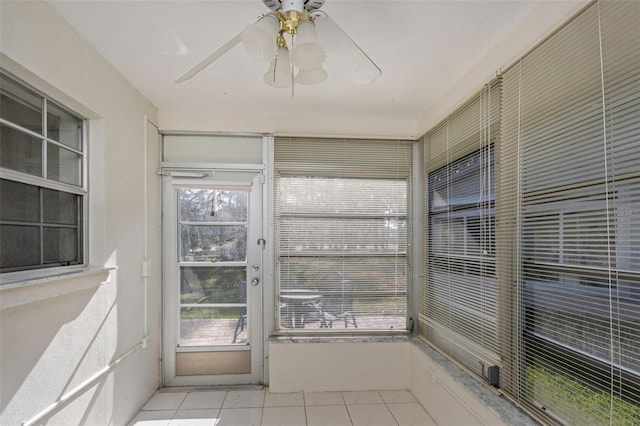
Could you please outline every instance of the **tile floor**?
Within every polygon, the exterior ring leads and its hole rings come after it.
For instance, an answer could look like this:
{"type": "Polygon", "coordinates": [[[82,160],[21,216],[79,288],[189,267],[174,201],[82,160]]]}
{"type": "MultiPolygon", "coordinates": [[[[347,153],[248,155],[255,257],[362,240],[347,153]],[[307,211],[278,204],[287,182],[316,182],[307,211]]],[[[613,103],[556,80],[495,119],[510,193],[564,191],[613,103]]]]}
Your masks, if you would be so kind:
{"type": "Polygon", "coordinates": [[[435,426],[436,424],[409,391],[396,391],[332,392],[309,393],[305,392],[276,394],[263,390],[249,389],[251,390],[202,390],[169,392],[165,390],[157,392],[142,408],[129,424],[137,426],[266,426],[358,426],[362,425],[379,426],[435,426]]]}

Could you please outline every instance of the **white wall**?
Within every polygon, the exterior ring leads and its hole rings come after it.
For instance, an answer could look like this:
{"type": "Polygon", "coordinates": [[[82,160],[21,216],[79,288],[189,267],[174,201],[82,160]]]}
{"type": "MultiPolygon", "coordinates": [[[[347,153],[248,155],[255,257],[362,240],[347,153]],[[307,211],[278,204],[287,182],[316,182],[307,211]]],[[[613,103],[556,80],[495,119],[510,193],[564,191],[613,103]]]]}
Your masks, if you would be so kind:
{"type": "Polygon", "coordinates": [[[271,115],[267,112],[261,115],[242,116],[218,115],[192,110],[161,110],[159,114],[161,129],[171,132],[189,131],[210,132],[249,132],[281,135],[306,136],[365,137],[413,138],[416,133],[416,123],[414,119],[362,118],[352,116],[348,117],[338,116],[331,117],[327,116],[317,117],[312,110],[307,117],[302,119],[289,120],[277,115],[271,115]]]}
{"type": "Polygon", "coordinates": [[[505,426],[505,418],[514,424],[531,425],[533,421],[502,398],[464,372],[423,343],[407,340],[384,342],[315,342],[309,343],[269,342],[269,375],[270,391],[275,393],[304,391],[309,392],[329,391],[410,390],[438,425],[466,425],[505,426]],[[471,391],[458,381],[466,381],[475,391],[471,391]],[[433,360],[427,352],[434,353],[440,360],[433,360]],[[482,396],[483,400],[473,392],[482,396]],[[498,409],[503,416],[497,414],[498,409]],[[495,411],[490,405],[496,406],[495,411]]]}
{"type": "Polygon", "coordinates": [[[394,390],[408,389],[409,370],[408,365],[408,344],[403,342],[361,343],[273,343],[269,344],[269,383],[270,391],[275,393],[304,391],[309,392],[332,391],[394,390]]]}
{"type": "Polygon", "coordinates": [[[477,398],[469,392],[441,367],[427,356],[416,345],[410,345],[408,366],[411,372],[409,386],[410,390],[438,425],[444,426],[469,425],[504,426],[506,423],[477,398]]]}
{"type": "MultiPolygon", "coordinates": [[[[0,6],[0,44],[2,66],[66,105],[90,118],[89,158],[90,214],[90,259],[92,264],[115,266],[106,283],[56,296],[3,308],[0,314],[0,377],[0,424],[19,424],[30,419],[88,378],[140,343],[144,333],[144,282],[142,268],[145,252],[145,224],[148,230],[148,254],[153,269],[149,281],[150,309],[149,314],[150,346],[135,352],[67,405],[51,419],[50,424],[125,424],[157,387],[159,382],[160,312],[159,247],[159,179],[154,173],[157,163],[159,145],[156,135],[150,134],[145,148],[146,129],[153,134],[154,127],[148,125],[145,117],[155,121],[157,112],[153,106],[112,68],[45,2],[1,1],[0,6]],[[149,210],[145,221],[145,154],[149,159],[149,210]]],[[[38,285],[16,290],[2,291],[0,295],[19,292],[37,295],[38,285]]],[[[60,280],[46,285],[66,287],[71,280],[60,280]]],[[[106,274],[96,274],[83,280],[102,280],[106,274]]]]}
{"type": "Polygon", "coordinates": [[[461,79],[417,120],[417,136],[421,136],[478,91],[487,83],[538,43],[556,29],[561,24],[572,16],[590,0],[564,0],[562,1],[542,1],[520,22],[516,23],[510,31],[494,46],[483,57],[480,61],[472,66],[462,79],[461,79]],[[559,15],[562,19],[558,20],[559,15]]]}

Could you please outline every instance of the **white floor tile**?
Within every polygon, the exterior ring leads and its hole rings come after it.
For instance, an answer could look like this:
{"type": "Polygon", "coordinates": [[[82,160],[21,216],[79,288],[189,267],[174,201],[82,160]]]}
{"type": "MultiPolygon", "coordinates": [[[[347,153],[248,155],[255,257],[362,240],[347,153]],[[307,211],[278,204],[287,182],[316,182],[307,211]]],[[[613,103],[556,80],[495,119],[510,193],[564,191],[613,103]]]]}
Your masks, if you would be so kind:
{"type": "Polygon", "coordinates": [[[226,391],[198,391],[196,392],[189,392],[179,409],[181,410],[188,409],[204,409],[221,408],[226,395],[226,391]]]}
{"type": "Polygon", "coordinates": [[[141,411],[129,422],[128,426],[168,426],[170,422],[174,415],[175,411],[173,410],[159,410],[157,411],[141,411]]]}
{"type": "Polygon", "coordinates": [[[181,404],[184,400],[187,394],[186,392],[156,392],[152,397],[142,408],[142,410],[177,410],[181,404]]]}
{"type": "Polygon", "coordinates": [[[397,426],[397,423],[389,410],[385,404],[362,404],[358,405],[346,405],[352,422],[354,426],[397,426]]]}
{"type": "Polygon", "coordinates": [[[265,407],[263,411],[262,426],[302,426],[306,425],[306,421],[305,408],[301,406],[299,407],[265,407]]]}
{"type": "Polygon", "coordinates": [[[191,409],[187,410],[178,410],[168,426],[216,426],[219,422],[218,412],[221,410],[217,409],[208,409],[204,410],[200,409],[191,409]]]}
{"type": "Polygon", "coordinates": [[[265,395],[264,390],[244,390],[240,391],[228,391],[225,399],[222,408],[246,408],[263,407],[265,395]]]}
{"type": "Polygon", "coordinates": [[[186,392],[157,392],[131,421],[129,426],[352,426],[437,426],[434,421],[409,391],[400,390],[344,392],[269,393],[264,390],[209,390],[186,392]]]}
{"type": "Polygon", "coordinates": [[[397,403],[387,404],[389,409],[400,426],[436,426],[435,421],[429,416],[421,405],[415,402],[413,403],[397,403]]]}
{"type": "Polygon", "coordinates": [[[287,407],[304,406],[304,400],[303,395],[300,391],[296,393],[266,393],[264,403],[264,407],[287,407]]]}
{"type": "Polygon", "coordinates": [[[215,426],[260,426],[262,421],[262,408],[242,408],[226,409],[224,408],[220,410],[219,417],[219,423],[215,426]]]}
{"type": "Polygon", "coordinates": [[[340,405],[345,403],[341,392],[316,392],[312,393],[304,393],[304,401],[306,406],[340,405]]]}
{"type": "Polygon", "coordinates": [[[386,391],[379,391],[379,393],[383,399],[385,403],[389,404],[390,403],[402,403],[417,402],[413,395],[409,391],[403,390],[390,390],[386,391]]]}
{"type": "Polygon", "coordinates": [[[306,406],[307,422],[307,426],[351,426],[352,424],[346,407],[343,403],[342,405],[328,406],[323,405],[321,406],[306,406]]]}
{"type": "Polygon", "coordinates": [[[358,391],[354,392],[342,392],[342,395],[346,404],[348,405],[363,404],[380,404],[384,403],[384,402],[377,391],[358,391]]]}

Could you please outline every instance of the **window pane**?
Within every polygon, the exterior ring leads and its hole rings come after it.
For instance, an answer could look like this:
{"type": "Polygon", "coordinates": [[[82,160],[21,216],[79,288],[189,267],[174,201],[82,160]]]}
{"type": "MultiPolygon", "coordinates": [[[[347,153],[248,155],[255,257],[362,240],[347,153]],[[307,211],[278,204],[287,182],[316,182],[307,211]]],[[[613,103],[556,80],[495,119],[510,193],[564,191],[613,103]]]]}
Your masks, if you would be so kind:
{"type": "Polygon", "coordinates": [[[220,225],[211,226],[207,225],[181,225],[181,261],[215,262],[234,261],[246,261],[247,237],[247,229],[246,225],[232,225],[234,226],[220,225]]]}
{"type": "Polygon", "coordinates": [[[0,254],[1,270],[5,271],[20,267],[40,265],[40,228],[36,226],[26,226],[0,225],[0,254]]]}
{"type": "Polygon", "coordinates": [[[243,191],[236,191],[182,188],[179,190],[181,221],[204,222],[247,222],[248,200],[248,193],[243,191]]]}
{"type": "Polygon", "coordinates": [[[406,180],[362,178],[332,178],[320,176],[279,176],[277,183],[278,243],[280,296],[278,306],[280,328],[295,329],[406,330],[407,215],[408,185],[406,180]]]}
{"type": "Polygon", "coordinates": [[[212,304],[215,303],[246,303],[246,267],[231,267],[197,268],[183,267],[181,270],[181,303],[185,304],[202,303],[212,304]]]}
{"type": "Polygon", "coordinates": [[[78,250],[78,229],[74,228],[58,228],[46,227],[44,230],[44,263],[54,263],[77,264],[79,259],[78,250]]]}
{"type": "Polygon", "coordinates": [[[42,98],[28,91],[3,75],[0,78],[0,117],[10,122],[23,127],[39,134],[42,134],[42,98]]]}
{"type": "Polygon", "coordinates": [[[497,312],[497,286],[495,276],[495,240],[493,154],[493,147],[490,145],[454,161],[428,174],[428,206],[429,210],[428,267],[424,300],[421,309],[426,319],[420,325],[420,331],[430,341],[479,374],[485,374],[479,367],[479,360],[497,362],[499,355],[497,312]]]}
{"type": "Polygon", "coordinates": [[[48,184],[38,184],[36,180],[20,176],[26,174],[47,180],[82,186],[82,176],[85,169],[83,156],[70,151],[71,147],[81,150],[83,121],[44,97],[33,92],[18,81],[2,74],[0,78],[0,118],[10,124],[0,124],[0,169],[20,172],[12,174],[11,178],[17,180],[0,179],[0,224],[2,228],[2,239],[0,243],[2,250],[0,268],[1,272],[27,270],[62,265],[83,263],[83,244],[82,202],[84,196],[45,188],[48,184]],[[47,143],[44,137],[50,137],[69,147],[64,147],[53,142],[47,143]],[[48,130],[42,127],[48,122],[48,130]],[[43,115],[46,111],[48,120],[43,115]]]}
{"type": "Polygon", "coordinates": [[[406,215],[407,209],[407,182],[403,180],[359,179],[330,178],[318,177],[295,177],[283,176],[278,179],[279,208],[281,212],[302,214],[306,213],[313,214],[320,212],[343,213],[358,213],[374,215],[406,215]]]}
{"type": "Polygon", "coordinates": [[[43,189],[43,222],[50,223],[76,225],[79,223],[79,205],[81,197],[77,195],[48,189],[43,189]]]}
{"type": "Polygon", "coordinates": [[[0,220],[7,221],[30,222],[39,222],[40,216],[39,187],[8,180],[0,179],[0,220]]]}
{"type": "Polygon", "coordinates": [[[54,140],[76,149],[81,150],[82,121],[70,114],[51,102],[47,103],[47,137],[54,140]]]}
{"type": "Polygon", "coordinates": [[[222,344],[246,344],[247,340],[247,322],[242,320],[246,314],[246,308],[242,307],[221,307],[209,308],[185,307],[181,309],[180,332],[179,346],[202,346],[222,344]]]}
{"type": "Polygon", "coordinates": [[[492,170],[494,153],[493,145],[488,149],[472,153],[441,168],[429,174],[429,188],[431,192],[429,202],[429,207],[431,212],[445,211],[491,201],[495,199],[494,183],[492,170]]]}
{"type": "Polygon", "coordinates": [[[82,157],[77,154],[50,143],[47,146],[47,178],[69,184],[80,186],[82,185],[81,172],[82,157]]]}
{"type": "Polygon", "coordinates": [[[39,139],[4,125],[0,125],[0,167],[3,167],[36,176],[42,176],[42,141],[39,139]]]}
{"type": "Polygon", "coordinates": [[[482,256],[493,255],[495,247],[495,238],[493,214],[492,210],[481,212],[477,209],[460,211],[453,214],[440,213],[431,215],[430,231],[431,237],[429,243],[430,255],[478,257],[482,256]]]}
{"type": "Polygon", "coordinates": [[[394,254],[400,251],[404,254],[407,241],[406,219],[394,217],[371,219],[352,218],[354,219],[282,217],[280,221],[280,233],[287,236],[280,241],[280,256],[306,254],[323,255],[332,255],[338,251],[345,254],[394,254]]]}
{"type": "Polygon", "coordinates": [[[280,262],[280,326],[287,328],[351,328],[385,330],[402,330],[406,328],[406,258],[401,256],[377,257],[346,257],[281,257],[280,262]]]}

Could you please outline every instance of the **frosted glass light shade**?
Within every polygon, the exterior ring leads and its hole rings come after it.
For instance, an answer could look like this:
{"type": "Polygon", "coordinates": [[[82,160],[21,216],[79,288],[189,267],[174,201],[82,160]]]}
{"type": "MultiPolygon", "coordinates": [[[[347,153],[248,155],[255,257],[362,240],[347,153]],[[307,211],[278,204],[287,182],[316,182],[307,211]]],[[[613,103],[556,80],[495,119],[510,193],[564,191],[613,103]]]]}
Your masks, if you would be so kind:
{"type": "Polygon", "coordinates": [[[280,28],[280,24],[277,18],[271,14],[267,14],[259,20],[245,28],[242,33],[242,41],[245,48],[250,55],[255,58],[265,62],[270,61],[276,53],[277,49],[277,39],[280,28]]]}
{"type": "Polygon", "coordinates": [[[292,77],[291,64],[289,58],[289,53],[287,47],[278,47],[276,57],[271,63],[268,70],[264,75],[264,80],[269,86],[277,88],[284,88],[291,87],[292,83],[292,77]]]}
{"type": "Polygon", "coordinates": [[[319,43],[314,23],[309,20],[304,20],[299,23],[294,41],[294,45],[291,52],[291,60],[295,67],[304,70],[316,69],[321,66],[326,57],[325,51],[319,43]]]}
{"type": "Polygon", "coordinates": [[[313,85],[321,83],[327,79],[328,73],[320,66],[317,68],[306,70],[299,70],[295,80],[297,84],[308,85],[313,85]]]}

